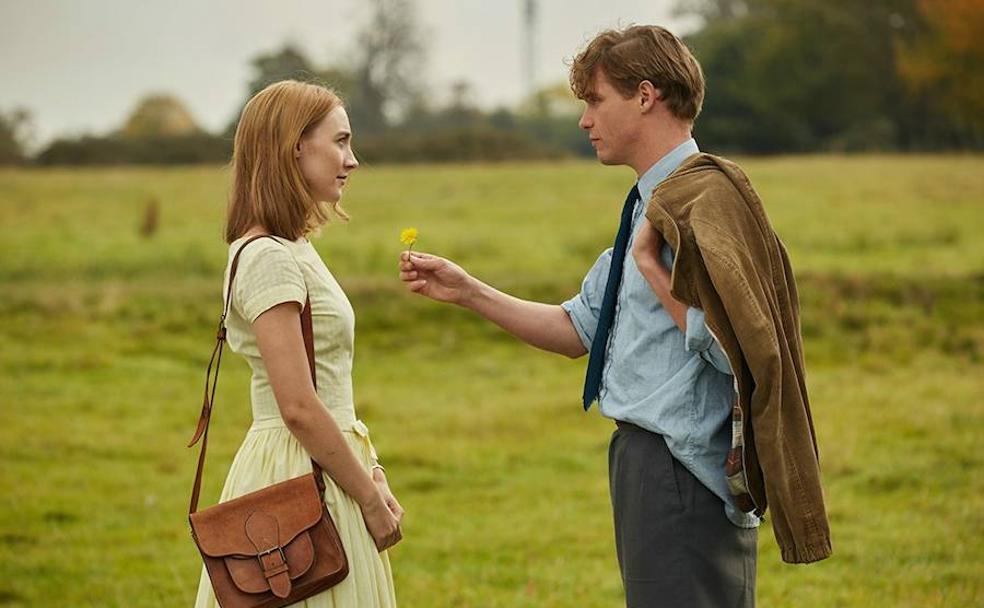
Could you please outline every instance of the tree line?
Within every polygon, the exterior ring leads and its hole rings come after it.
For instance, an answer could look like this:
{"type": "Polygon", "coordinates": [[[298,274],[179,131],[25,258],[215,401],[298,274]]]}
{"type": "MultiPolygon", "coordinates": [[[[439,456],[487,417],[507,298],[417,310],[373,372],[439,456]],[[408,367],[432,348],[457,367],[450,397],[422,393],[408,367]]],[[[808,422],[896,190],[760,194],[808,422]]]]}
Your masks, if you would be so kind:
{"type": "Polygon", "coordinates": [[[981,149],[984,145],[984,69],[984,1],[971,0],[691,0],[681,4],[680,11],[700,16],[703,26],[686,40],[702,64],[708,84],[708,96],[695,130],[701,141],[719,149],[755,153],[787,153],[823,151],[981,149]]]}
{"type": "MultiPolygon", "coordinates": [[[[984,2],[970,0],[680,0],[677,14],[696,18],[700,25],[684,39],[701,62],[707,82],[707,96],[694,130],[703,149],[716,152],[769,154],[835,151],[910,151],[984,148],[984,42],[984,2]]],[[[253,74],[242,103],[269,83],[289,77],[331,85],[346,101],[362,159],[369,162],[418,162],[555,158],[593,154],[577,123],[580,107],[564,82],[543,88],[515,107],[488,109],[475,102],[468,81],[455,82],[445,103],[435,103],[423,78],[427,47],[410,0],[372,0],[370,15],[356,37],[350,63],[319,65],[290,43],[252,59],[253,74]]],[[[31,115],[22,109],[0,113],[0,164],[90,164],[227,162],[239,110],[220,134],[202,130],[180,101],[166,94],[153,94],[142,99],[120,128],[109,134],[56,139],[31,158],[23,151],[31,115]]]]}

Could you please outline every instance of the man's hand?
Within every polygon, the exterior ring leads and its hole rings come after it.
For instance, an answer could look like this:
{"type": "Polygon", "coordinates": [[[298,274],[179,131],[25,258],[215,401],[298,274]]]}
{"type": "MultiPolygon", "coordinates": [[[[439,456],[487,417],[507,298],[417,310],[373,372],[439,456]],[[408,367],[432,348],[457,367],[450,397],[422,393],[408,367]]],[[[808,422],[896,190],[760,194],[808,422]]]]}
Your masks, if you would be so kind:
{"type": "Polygon", "coordinates": [[[503,293],[471,276],[460,267],[447,259],[424,253],[413,252],[412,256],[404,251],[400,257],[400,278],[409,290],[442,302],[449,302],[470,309],[524,341],[538,348],[575,358],[585,354],[586,350],[567,312],[559,305],[528,301],[503,293]]]}
{"type": "Polygon", "coordinates": [[[415,252],[411,254],[402,251],[400,258],[400,278],[409,290],[442,302],[461,304],[470,295],[471,277],[461,267],[447,259],[425,253],[415,252]]]}
{"type": "Polygon", "coordinates": [[[663,237],[646,218],[636,233],[632,249],[632,254],[641,273],[668,313],[682,332],[686,332],[686,319],[688,307],[675,299],[671,293],[671,272],[662,264],[661,253],[663,246],[663,237]]]}
{"type": "Polygon", "coordinates": [[[663,237],[653,226],[647,219],[643,219],[640,227],[635,235],[632,250],[632,254],[640,270],[647,269],[656,269],[660,267],[661,263],[661,253],[663,242],[663,237]]]}

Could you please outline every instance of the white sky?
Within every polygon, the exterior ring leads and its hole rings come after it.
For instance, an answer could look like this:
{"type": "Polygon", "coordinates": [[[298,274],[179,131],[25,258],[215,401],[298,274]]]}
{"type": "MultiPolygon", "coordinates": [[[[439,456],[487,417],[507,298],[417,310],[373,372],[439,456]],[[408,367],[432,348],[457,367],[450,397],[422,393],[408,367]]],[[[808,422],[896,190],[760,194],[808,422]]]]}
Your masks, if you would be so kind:
{"type": "MultiPolygon", "coordinates": [[[[346,64],[344,55],[368,13],[364,2],[353,0],[0,0],[0,110],[8,111],[17,106],[26,107],[33,115],[34,146],[41,146],[55,136],[105,132],[118,127],[140,97],[151,91],[168,91],[183,100],[201,126],[214,131],[225,126],[243,98],[250,75],[249,60],[258,53],[278,49],[286,41],[293,41],[315,65],[346,64]]],[[[523,95],[521,56],[521,0],[416,0],[417,16],[429,45],[423,74],[434,92],[443,99],[451,82],[461,78],[471,82],[474,100],[484,107],[515,104],[523,95]]],[[[674,0],[539,0],[536,74],[539,85],[566,80],[566,62],[597,30],[634,23],[659,23],[682,35],[692,23],[671,17],[674,0]]]]}

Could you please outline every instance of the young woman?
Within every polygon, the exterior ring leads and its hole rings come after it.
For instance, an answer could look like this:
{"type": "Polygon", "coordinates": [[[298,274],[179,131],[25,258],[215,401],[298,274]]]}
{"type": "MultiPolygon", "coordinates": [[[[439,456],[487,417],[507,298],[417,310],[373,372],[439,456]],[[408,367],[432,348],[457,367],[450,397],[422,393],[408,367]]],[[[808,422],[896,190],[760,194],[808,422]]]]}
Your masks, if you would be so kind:
{"type": "MultiPolygon", "coordinates": [[[[230,264],[237,250],[253,235],[268,234],[277,237],[256,239],[243,250],[234,282],[226,328],[230,349],[244,356],[252,368],[251,401],[254,420],[232,464],[220,500],[224,501],[311,471],[311,457],[326,471],[325,499],[349,560],[349,575],[337,586],[297,604],[312,608],[388,608],[396,604],[387,548],[400,541],[403,510],[389,489],[364,424],[355,415],[351,379],[355,315],[346,296],[306,236],[318,230],[333,214],[348,218],[338,204],[349,175],[358,167],[351,145],[351,130],[345,109],[335,93],[321,86],[293,81],[273,83],[251,99],[244,108],[235,137],[233,163],[234,175],[226,228],[230,264]],[[308,296],[312,312],[317,388],[312,383],[299,317],[308,296]]],[[[207,574],[203,569],[195,607],[217,606],[207,574]]]]}

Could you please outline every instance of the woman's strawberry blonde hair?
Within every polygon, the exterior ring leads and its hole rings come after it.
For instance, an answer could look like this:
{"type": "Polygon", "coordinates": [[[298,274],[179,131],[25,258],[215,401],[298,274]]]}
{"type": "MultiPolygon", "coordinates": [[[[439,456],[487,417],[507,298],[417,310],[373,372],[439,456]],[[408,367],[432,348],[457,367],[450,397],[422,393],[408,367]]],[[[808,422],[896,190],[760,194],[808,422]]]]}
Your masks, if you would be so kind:
{"type": "Polygon", "coordinates": [[[339,204],[315,200],[303,177],[295,155],[295,148],[299,141],[335,108],[343,105],[336,92],[324,86],[285,79],[268,86],[251,98],[243,109],[235,135],[232,163],[233,179],[225,230],[227,244],[242,236],[253,225],[260,224],[271,234],[293,240],[314,232],[329,221],[333,212],[344,220],[349,218],[339,204]]]}

